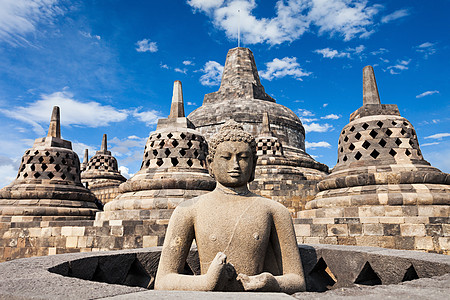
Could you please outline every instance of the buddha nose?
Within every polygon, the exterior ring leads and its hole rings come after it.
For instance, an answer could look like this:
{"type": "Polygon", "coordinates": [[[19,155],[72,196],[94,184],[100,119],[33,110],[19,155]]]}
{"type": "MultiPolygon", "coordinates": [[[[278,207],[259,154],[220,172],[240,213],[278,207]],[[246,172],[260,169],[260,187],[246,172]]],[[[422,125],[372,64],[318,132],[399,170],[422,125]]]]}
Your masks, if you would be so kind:
{"type": "Polygon", "coordinates": [[[234,157],[232,160],[232,166],[234,170],[239,170],[240,168],[237,157],[234,157]]]}

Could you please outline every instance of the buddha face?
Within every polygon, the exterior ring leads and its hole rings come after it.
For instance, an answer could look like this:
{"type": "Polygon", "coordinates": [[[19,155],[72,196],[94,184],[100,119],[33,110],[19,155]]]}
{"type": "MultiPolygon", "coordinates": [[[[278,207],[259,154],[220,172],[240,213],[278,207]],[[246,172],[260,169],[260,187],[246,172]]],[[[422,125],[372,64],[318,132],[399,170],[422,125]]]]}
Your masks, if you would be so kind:
{"type": "Polygon", "coordinates": [[[246,185],[249,181],[254,171],[252,150],[249,144],[245,142],[224,141],[218,145],[212,162],[211,163],[211,170],[216,180],[223,185],[229,187],[238,187],[246,185]]]}

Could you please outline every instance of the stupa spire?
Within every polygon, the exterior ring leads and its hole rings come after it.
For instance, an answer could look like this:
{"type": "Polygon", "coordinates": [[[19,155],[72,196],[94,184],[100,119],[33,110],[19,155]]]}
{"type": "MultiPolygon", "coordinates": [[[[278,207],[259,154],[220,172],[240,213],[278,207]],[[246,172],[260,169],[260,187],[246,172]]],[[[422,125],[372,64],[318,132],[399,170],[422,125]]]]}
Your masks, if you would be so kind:
{"type": "Polygon", "coordinates": [[[87,165],[89,158],[88,149],[85,149],[84,153],[83,164],[86,164],[87,165]]]}
{"type": "Polygon", "coordinates": [[[169,118],[174,118],[185,117],[184,108],[182,85],[181,81],[178,81],[178,80],[174,82],[173,89],[173,94],[171,108],[169,118]]]}
{"type": "Polygon", "coordinates": [[[260,135],[269,136],[273,136],[272,132],[270,127],[269,116],[268,112],[264,112],[263,114],[262,123],[262,129],[260,135]]]}
{"type": "Polygon", "coordinates": [[[374,72],[373,67],[369,65],[363,68],[363,105],[370,104],[381,104],[374,72]]]}
{"type": "Polygon", "coordinates": [[[107,134],[104,134],[102,140],[101,149],[99,150],[104,152],[107,151],[107,134]]]}
{"type": "Polygon", "coordinates": [[[60,119],[60,109],[58,106],[54,106],[53,109],[50,122],[49,128],[47,136],[50,137],[52,137],[61,138],[60,119]]]}

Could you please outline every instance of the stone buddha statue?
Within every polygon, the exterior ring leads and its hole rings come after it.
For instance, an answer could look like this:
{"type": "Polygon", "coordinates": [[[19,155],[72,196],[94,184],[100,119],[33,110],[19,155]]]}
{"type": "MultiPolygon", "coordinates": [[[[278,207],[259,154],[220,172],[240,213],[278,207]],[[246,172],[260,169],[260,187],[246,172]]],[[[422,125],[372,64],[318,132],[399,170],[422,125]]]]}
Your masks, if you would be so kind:
{"type": "Polygon", "coordinates": [[[164,290],[234,291],[263,291],[293,293],[305,290],[305,281],[291,217],[287,208],[275,201],[261,197],[249,191],[247,183],[253,180],[256,163],[256,144],[254,138],[237,123],[229,120],[210,140],[208,159],[210,173],[217,181],[217,187],[211,192],[181,203],[175,210],[169,222],[156,278],[155,289],[164,290]],[[198,249],[201,271],[201,275],[195,276],[181,274],[194,238],[198,249]]]}

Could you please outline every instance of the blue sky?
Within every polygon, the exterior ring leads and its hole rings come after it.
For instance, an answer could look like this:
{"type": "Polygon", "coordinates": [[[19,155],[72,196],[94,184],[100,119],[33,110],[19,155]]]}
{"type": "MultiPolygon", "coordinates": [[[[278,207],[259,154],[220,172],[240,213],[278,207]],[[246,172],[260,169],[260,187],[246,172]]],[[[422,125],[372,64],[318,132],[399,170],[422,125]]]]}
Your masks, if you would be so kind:
{"type": "Polygon", "coordinates": [[[238,23],[241,31],[241,45],[252,49],[265,90],[279,102],[296,112],[302,120],[306,130],[307,152],[331,168],[336,164],[339,132],[348,122],[349,114],[362,106],[362,68],[369,64],[374,66],[382,103],[399,105],[400,113],[415,125],[424,158],[443,171],[450,172],[450,61],[449,57],[450,37],[450,2],[445,0],[419,1],[284,0],[276,1],[228,0],[110,1],[28,0],[0,0],[0,129],[2,140],[0,144],[0,187],[10,183],[16,175],[22,153],[33,144],[34,138],[46,136],[52,105],[60,105],[63,138],[70,140],[82,160],[83,148],[88,148],[91,156],[99,149],[103,133],[108,133],[109,147],[118,160],[122,171],[127,177],[139,170],[146,138],[154,130],[157,119],[169,115],[173,81],[182,80],[186,112],[190,113],[202,104],[204,94],[216,91],[228,49],[236,47],[238,23]]]}

